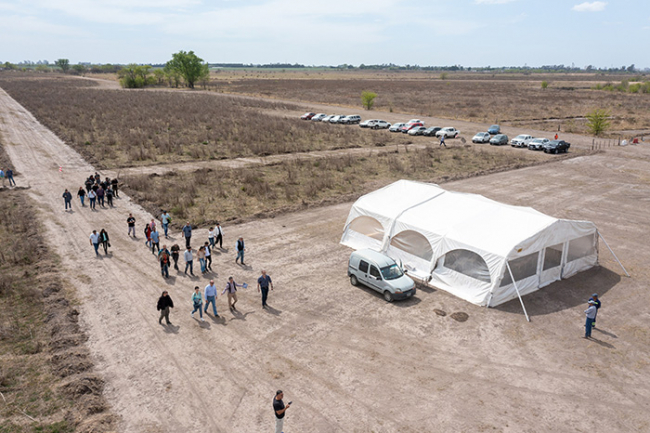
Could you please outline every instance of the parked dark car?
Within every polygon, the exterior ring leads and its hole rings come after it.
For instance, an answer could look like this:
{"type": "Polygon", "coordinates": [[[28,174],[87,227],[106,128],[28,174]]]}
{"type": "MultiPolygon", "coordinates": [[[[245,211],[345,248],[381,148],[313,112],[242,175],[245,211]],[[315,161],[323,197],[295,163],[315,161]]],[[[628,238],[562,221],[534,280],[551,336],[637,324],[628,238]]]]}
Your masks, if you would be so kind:
{"type": "Polygon", "coordinates": [[[563,140],[553,140],[548,143],[544,145],[544,153],[551,153],[555,154],[560,153],[567,153],[569,148],[571,144],[563,140]]]}
{"type": "Polygon", "coordinates": [[[439,127],[435,126],[436,127],[431,127],[426,129],[423,134],[425,136],[436,136],[436,133],[442,129],[443,128],[439,127]]]}
{"type": "Polygon", "coordinates": [[[317,113],[313,113],[309,112],[304,114],[300,117],[302,120],[309,120],[317,113]]]}
{"type": "Polygon", "coordinates": [[[500,126],[495,124],[496,125],[492,125],[489,127],[487,132],[491,135],[496,135],[500,133],[500,126]]]}
{"type": "Polygon", "coordinates": [[[490,144],[493,145],[507,145],[508,143],[508,136],[504,134],[499,134],[494,136],[494,137],[490,139],[490,144]]]}

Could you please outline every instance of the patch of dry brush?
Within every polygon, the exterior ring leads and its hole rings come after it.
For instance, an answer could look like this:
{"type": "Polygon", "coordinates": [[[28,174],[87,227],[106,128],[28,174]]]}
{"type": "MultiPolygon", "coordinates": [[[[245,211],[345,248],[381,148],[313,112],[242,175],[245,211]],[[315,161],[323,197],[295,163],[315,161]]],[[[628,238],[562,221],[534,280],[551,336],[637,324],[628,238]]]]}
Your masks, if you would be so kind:
{"type": "Polygon", "coordinates": [[[535,152],[503,152],[499,149],[467,145],[452,145],[448,148],[432,147],[394,151],[369,150],[364,156],[346,154],[313,159],[296,159],[274,164],[234,169],[227,168],[203,169],[192,172],[171,172],[164,175],[137,175],[123,178],[125,191],[155,215],[162,209],[169,210],[177,223],[183,223],[189,219],[193,224],[208,225],[218,221],[242,221],[252,217],[263,217],[304,207],[351,200],[363,194],[396,180],[405,178],[440,183],[450,180],[517,168],[549,160],[545,155],[535,152]]]}
{"type": "Polygon", "coordinates": [[[45,246],[39,225],[24,215],[35,215],[35,209],[21,191],[0,190],[0,245],[12,247],[0,251],[0,375],[0,391],[4,399],[0,404],[0,431],[16,433],[37,431],[58,432],[102,432],[115,430],[115,421],[102,394],[103,380],[92,372],[93,364],[84,343],[87,338],[78,323],[78,311],[69,303],[69,297],[58,274],[56,259],[45,246]]]}

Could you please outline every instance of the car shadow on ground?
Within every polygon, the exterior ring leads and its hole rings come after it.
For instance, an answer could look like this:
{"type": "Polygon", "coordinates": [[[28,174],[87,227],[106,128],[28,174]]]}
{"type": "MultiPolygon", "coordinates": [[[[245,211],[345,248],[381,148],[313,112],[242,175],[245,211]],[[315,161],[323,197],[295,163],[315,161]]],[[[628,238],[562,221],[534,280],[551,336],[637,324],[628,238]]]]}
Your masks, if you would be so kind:
{"type": "MultiPolygon", "coordinates": [[[[420,303],[421,299],[417,297],[417,292],[415,296],[402,300],[395,300],[391,301],[391,304],[396,306],[403,307],[409,307],[414,306],[420,303]]],[[[355,287],[364,291],[369,295],[377,298],[381,301],[387,303],[384,298],[382,293],[376,291],[360,283],[355,287]]]]}
{"type": "MultiPolygon", "coordinates": [[[[565,280],[561,280],[530,294],[522,297],[526,310],[531,317],[549,314],[583,305],[587,309],[587,302],[593,293],[597,293],[605,306],[607,302],[605,294],[620,282],[622,277],[617,273],[605,267],[598,266],[575,275],[565,280]]],[[[494,308],[501,311],[520,315],[524,315],[519,299],[516,298],[494,308]]]]}

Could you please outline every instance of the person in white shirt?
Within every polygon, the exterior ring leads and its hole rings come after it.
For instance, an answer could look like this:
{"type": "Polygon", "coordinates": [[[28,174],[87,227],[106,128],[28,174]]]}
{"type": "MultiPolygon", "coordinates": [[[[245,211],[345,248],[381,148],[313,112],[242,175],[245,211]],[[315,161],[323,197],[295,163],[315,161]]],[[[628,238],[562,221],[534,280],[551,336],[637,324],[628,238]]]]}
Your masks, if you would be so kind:
{"type": "Polygon", "coordinates": [[[186,251],[184,253],[184,257],[186,264],[186,265],[184,273],[187,274],[187,271],[189,267],[190,273],[193,277],[194,276],[193,271],[193,256],[191,246],[188,246],[186,251]]]}
{"type": "Polygon", "coordinates": [[[94,248],[97,257],[98,256],[99,256],[98,252],[99,244],[99,234],[95,231],[97,230],[93,230],[90,236],[90,243],[94,248]]]}
{"type": "Polygon", "coordinates": [[[223,250],[223,244],[222,246],[223,238],[223,232],[222,228],[218,222],[217,223],[215,229],[215,244],[219,242],[219,248],[223,250]]]}
{"type": "Polygon", "coordinates": [[[590,338],[593,324],[596,316],[597,310],[594,299],[590,299],[588,302],[589,306],[587,310],[583,311],[586,315],[585,334],[585,338],[590,338]]]}
{"type": "Polygon", "coordinates": [[[205,259],[207,264],[207,268],[208,270],[212,271],[211,263],[212,265],[211,248],[208,242],[205,242],[204,247],[205,255],[205,259]]]}
{"type": "Polygon", "coordinates": [[[208,232],[208,236],[209,244],[211,248],[214,247],[215,243],[215,231],[213,227],[210,227],[208,232]]]}

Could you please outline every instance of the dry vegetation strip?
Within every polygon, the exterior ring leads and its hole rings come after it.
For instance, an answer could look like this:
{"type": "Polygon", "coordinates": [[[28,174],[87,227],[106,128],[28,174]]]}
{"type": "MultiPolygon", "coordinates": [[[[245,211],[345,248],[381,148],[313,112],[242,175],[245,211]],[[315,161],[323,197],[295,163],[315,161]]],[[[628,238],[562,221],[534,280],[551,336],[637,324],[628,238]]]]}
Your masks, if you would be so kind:
{"type": "MultiPolygon", "coordinates": [[[[376,145],[378,137],[359,128],[319,124],[267,113],[271,111],[280,112],[299,109],[294,105],[219,95],[209,95],[183,92],[106,90],[88,86],[88,80],[48,77],[42,78],[0,73],[0,86],[34,115],[40,121],[99,168],[112,168],[159,163],[279,154],[376,145]]],[[[379,140],[386,143],[400,142],[405,139],[384,134],[379,140]]]]}
{"type": "Polygon", "coordinates": [[[293,210],[300,207],[351,200],[378,187],[403,178],[441,183],[448,180],[517,168],[550,160],[547,155],[526,151],[513,151],[465,145],[458,145],[447,148],[432,147],[388,152],[370,149],[366,155],[352,155],[330,156],[318,159],[298,159],[284,161],[276,164],[234,169],[224,168],[199,170],[192,172],[170,172],[163,175],[132,175],[123,178],[125,191],[156,216],[162,208],[169,210],[177,223],[183,224],[187,218],[194,224],[204,225],[220,221],[244,220],[254,216],[262,217],[293,210]]]}
{"type": "MultiPolygon", "coordinates": [[[[378,94],[374,109],[381,111],[391,111],[411,113],[415,116],[428,116],[488,123],[518,122],[516,126],[525,126],[546,130],[544,123],[537,120],[550,118],[565,119],[583,116],[595,108],[608,109],[615,118],[611,126],[615,130],[650,128],[650,94],[634,94],[603,92],[592,89],[593,81],[577,81],[562,77],[537,76],[533,75],[505,78],[456,79],[440,80],[437,75],[430,80],[414,79],[408,74],[393,73],[391,77],[379,79],[357,78],[336,79],[337,75],[333,73],[324,73],[322,77],[297,78],[294,74],[285,79],[267,79],[249,78],[213,80],[210,85],[220,91],[294,100],[305,102],[335,104],[361,107],[360,96],[364,89],[378,94]],[[545,91],[541,87],[542,80],[550,80],[550,85],[545,91]]],[[[576,119],[563,123],[563,131],[582,133],[587,131],[584,120],[576,119]]],[[[586,80],[594,77],[581,77],[586,80]]]]}
{"type": "MultiPolygon", "coordinates": [[[[7,188],[0,188],[0,268],[0,372],[0,433],[55,432],[98,432],[114,430],[115,422],[102,395],[103,380],[90,372],[93,365],[84,344],[86,338],[78,323],[78,312],[69,302],[70,296],[57,273],[57,259],[46,249],[39,225],[34,220],[35,209],[24,195],[24,190],[11,191],[7,188]]],[[[6,158],[0,158],[0,162],[6,162],[6,158]]]]}

